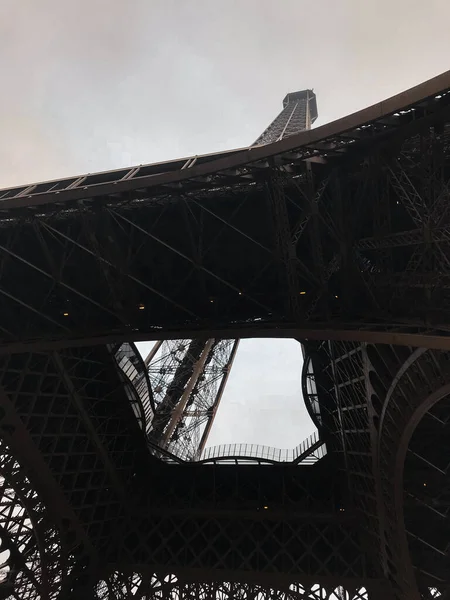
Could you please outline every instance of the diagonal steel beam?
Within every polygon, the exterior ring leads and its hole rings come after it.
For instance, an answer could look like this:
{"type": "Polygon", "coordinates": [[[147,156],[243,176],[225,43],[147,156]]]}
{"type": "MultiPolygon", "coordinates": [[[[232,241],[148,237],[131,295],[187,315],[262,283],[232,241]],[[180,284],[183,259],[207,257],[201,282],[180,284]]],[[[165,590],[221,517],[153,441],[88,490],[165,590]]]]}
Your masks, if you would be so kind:
{"type": "Polygon", "coordinates": [[[0,293],[11,300],[30,311],[36,314],[40,317],[50,322],[66,332],[70,331],[69,329],[49,316],[9,293],[5,289],[0,288],[0,293]]]}
{"type": "MultiPolygon", "coordinates": [[[[197,315],[187,308],[180,305],[166,295],[147,284],[131,274],[127,274],[128,278],[158,296],[162,298],[179,309],[193,317],[197,317],[197,315]]],[[[58,235],[72,243],[95,258],[97,258],[96,254],[78,242],[74,240],[65,234],[45,223],[44,226],[58,235]]],[[[113,264],[103,257],[98,257],[99,260],[112,267],[115,268],[113,264]]]]}
{"type": "Polygon", "coordinates": [[[396,170],[389,166],[389,171],[391,176],[390,181],[392,186],[405,207],[408,213],[415,224],[420,227],[423,226],[427,218],[428,213],[428,209],[423,199],[406,173],[399,164],[399,170],[396,170]]]}
{"type": "Polygon", "coordinates": [[[230,223],[225,219],[221,217],[205,206],[197,201],[196,199],[191,196],[188,196],[188,199],[203,210],[242,236],[268,253],[272,253],[272,251],[268,248],[235,226],[230,223]]]}
{"type": "Polygon", "coordinates": [[[33,441],[23,422],[17,413],[13,404],[7,393],[0,386],[0,406],[6,415],[1,420],[2,436],[20,462],[26,470],[28,477],[47,504],[57,520],[69,524],[69,529],[76,533],[78,541],[82,541],[88,553],[94,556],[95,552],[83,526],[74,513],[62,490],[55,480],[45,460],[33,441]]]}
{"type": "Polygon", "coordinates": [[[182,258],[192,264],[230,289],[239,294],[241,294],[258,306],[266,310],[271,310],[271,308],[264,304],[247,295],[233,284],[225,280],[205,267],[194,262],[194,260],[172,246],[125,217],[119,213],[112,209],[108,209],[110,213],[126,222],[131,226],[135,228],[145,235],[162,245],[182,258]]]}
{"type": "Polygon", "coordinates": [[[54,276],[34,264],[11,250],[0,244],[0,249],[7,253],[12,257],[33,269],[49,279],[56,281],[57,284],[85,300],[98,308],[103,311],[106,312],[115,317],[120,321],[120,317],[115,313],[84,294],[61,280],[55,280],[54,276]]]}

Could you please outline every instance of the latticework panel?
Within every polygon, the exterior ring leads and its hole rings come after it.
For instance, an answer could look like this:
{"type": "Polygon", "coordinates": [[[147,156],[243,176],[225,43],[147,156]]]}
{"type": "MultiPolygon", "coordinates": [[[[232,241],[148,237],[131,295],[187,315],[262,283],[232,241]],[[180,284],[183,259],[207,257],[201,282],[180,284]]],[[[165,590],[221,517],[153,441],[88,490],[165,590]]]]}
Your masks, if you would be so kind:
{"type": "Polygon", "coordinates": [[[126,380],[117,367],[112,356],[106,348],[98,347],[93,349],[74,349],[56,353],[39,353],[4,356],[0,362],[0,382],[12,405],[26,427],[36,448],[41,454],[72,508],[84,525],[91,539],[97,544],[108,543],[113,525],[124,516],[123,500],[128,486],[132,483],[140,452],[146,452],[144,440],[140,437],[137,422],[125,393],[126,380]]]}
{"type": "Polygon", "coordinates": [[[69,564],[61,543],[60,534],[53,521],[51,513],[29,480],[24,470],[13,456],[10,450],[3,440],[0,441],[0,597],[5,599],[9,598],[19,600],[48,600],[57,598],[62,588],[69,564]]]}
{"type": "Polygon", "coordinates": [[[237,340],[211,340],[207,342],[199,340],[172,340],[163,342],[158,351],[148,365],[149,378],[154,397],[156,411],[154,421],[149,428],[153,440],[158,444],[165,447],[173,454],[185,460],[195,460],[199,458],[205,443],[220,400],[237,346],[237,340]],[[198,369],[196,367],[204,352],[203,360],[198,369]],[[181,408],[176,416],[177,407],[181,408]]]}
{"type": "Polygon", "coordinates": [[[338,480],[330,476],[330,469],[320,464],[308,469],[292,466],[266,467],[252,466],[235,468],[224,466],[204,466],[193,464],[174,466],[163,465],[153,473],[152,493],[148,497],[139,522],[135,522],[135,531],[130,526],[121,537],[121,545],[108,559],[118,564],[146,564],[157,570],[213,570],[219,578],[226,572],[303,574],[355,578],[371,577],[371,571],[358,540],[359,521],[343,506],[338,480]],[[329,477],[325,484],[324,474],[329,477]]]}
{"type": "Polygon", "coordinates": [[[330,583],[328,584],[292,582],[278,586],[276,581],[272,585],[241,581],[202,581],[196,580],[190,581],[173,574],[148,573],[142,571],[129,574],[114,572],[108,578],[104,579],[96,585],[94,596],[95,600],[108,600],[112,597],[122,600],[132,597],[138,600],[167,600],[171,599],[186,600],[245,600],[252,598],[260,600],[370,600],[382,597],[377,594],[378,590],[374,585],[372,590],[360,585],[353,585],[347,581],[342,585],[330,583]]]}
{"type": "Polygon", "coordinates": [[[178,571],[186,569],[213,570],[219,575],[224,572],[267,573],[281,573],[295,575],[305,573],[312,577],[338,576],[363,580],[366,575],[364,560],[357,536],[357,527],[344,520],[340,524],[336,519],[323,522],[314,520],[309,522],[294,515],[275,513],[264,518],[247,515],[229,517],[225,516],[194,517],[177,515],[165,516],[164,512],[160,512],[158,520],[147,520],[142,523],[145,532],[146,542],[141,544],[136,534],[129,534],[123,541],[124,547],[121,553],[129,556],[128,565],[134,556],[138,564],[149,564],[160,570],[174,569],[178,571]]]}

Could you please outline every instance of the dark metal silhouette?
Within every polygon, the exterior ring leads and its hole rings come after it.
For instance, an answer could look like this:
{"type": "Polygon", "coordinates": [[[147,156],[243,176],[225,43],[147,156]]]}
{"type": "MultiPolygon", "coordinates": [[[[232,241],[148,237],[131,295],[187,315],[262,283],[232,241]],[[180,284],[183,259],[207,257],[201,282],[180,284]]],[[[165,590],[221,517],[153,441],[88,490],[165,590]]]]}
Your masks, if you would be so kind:
{"type": "Polygon", "coordinates": [[[1,453],[0,552],[4,564],[0,594],[11,598],[227,599],[428,599],[449,596],[448,439],[450,381],[448,185],[449,175],[450,72],[406,92],[331,124],[269,144],[212,155],[0,191],[0,411],[1,453]],[[178,463],[168,448],[159,460],[144,430],[155,400],[145,385],[145,365],[133,356],[132,341],[147,339],[228,339],[257,336],[292,336],[302,341],[305,349],[304,394],[328,453],[312,467],[285,463],[243,465],[178,463]]]}

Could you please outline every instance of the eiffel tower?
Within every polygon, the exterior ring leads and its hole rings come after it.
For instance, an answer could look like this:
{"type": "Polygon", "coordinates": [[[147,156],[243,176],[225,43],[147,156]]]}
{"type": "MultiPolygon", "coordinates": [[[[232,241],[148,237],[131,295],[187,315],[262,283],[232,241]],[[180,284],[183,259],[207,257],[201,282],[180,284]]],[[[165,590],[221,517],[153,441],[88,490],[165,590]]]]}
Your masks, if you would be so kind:
{"type": "Polygon", "coordinates": [[[0,597],[19,599],[150,599],[409,600],[450,598],[449,529],[450,302],[449,285],[450,75],[449,71],[410,90],[333,123],[287,135],[270,126],[258,144],[242,149],[0,190],[0,533],[1,549],[0,597]],[[234,340],[253,337],[291,337],[304,345],[303,396],[327,452],[312,464],[286,456],[252,461],[251,451],[231,464],[214,455],[205,462],[184,461],[165,448],[156,450],[149,426],[157,408],[146,365],[133,343],[145,340],[197,340],[207,349],[207,340],[234,340]]]}
{"type": "MultiPolygon", "coordinates": [[[[286,461],[285,453],[267,447],[242,444],[231,444],[225,447],[204,450],[239,346],[239,339],[231,340],[223,339],[197,340],[169,340],[157,342],[146,359],[156,414],[153,419],[148,421],[148,429],[157,457],[170,456],[164,450],[169,451],[171,459],[196,460],[206,460],[211,456],[232,459],[243,458],[246,454],[253,458],[277,457],[286,461]]],[[[283,110],[256,141],[253,146],[279,141],[301,131],[309,129],[318,116],[316,97],[312,90],[305,90],[287,94],[283,101],[283,110]]],[[[317,459],[318,436],[314,435],[302,443],[293,451],[291,459],[317,459]]]]}

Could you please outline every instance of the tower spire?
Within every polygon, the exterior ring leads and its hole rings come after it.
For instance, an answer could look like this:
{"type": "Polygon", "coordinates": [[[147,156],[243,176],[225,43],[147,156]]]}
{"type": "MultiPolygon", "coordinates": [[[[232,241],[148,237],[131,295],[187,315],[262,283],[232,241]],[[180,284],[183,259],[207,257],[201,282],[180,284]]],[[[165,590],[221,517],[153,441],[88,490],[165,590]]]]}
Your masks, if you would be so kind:
{"type": "Polygon", "coordinates": [[[288,93],[283,100],[283,109],[274,120],[258,138],[253,145],[260,145],[275,142],[310,128],[318,116],[316,97],[315,93],[310,88],[305,90],[288,93]]]}

